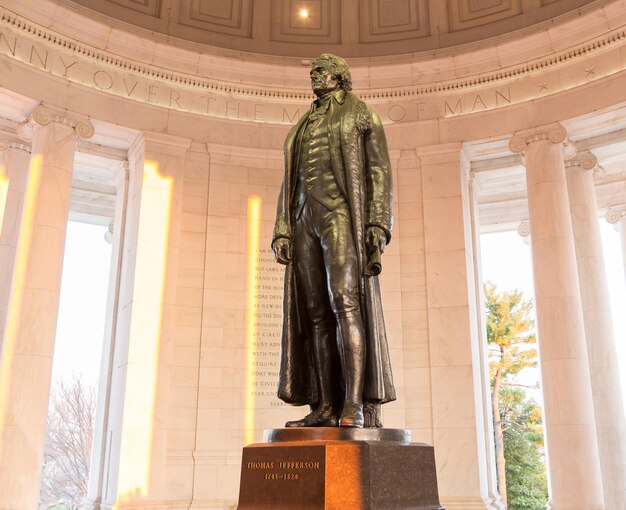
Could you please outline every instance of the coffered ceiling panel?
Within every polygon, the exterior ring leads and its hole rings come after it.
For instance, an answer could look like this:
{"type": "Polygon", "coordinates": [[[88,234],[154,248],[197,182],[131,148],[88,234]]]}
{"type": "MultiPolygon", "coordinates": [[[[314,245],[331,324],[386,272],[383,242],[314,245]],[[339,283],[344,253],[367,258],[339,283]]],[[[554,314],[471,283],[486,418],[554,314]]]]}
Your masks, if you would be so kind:
{"type": "Polygon", "coordinates": [[[340,30],[341,23],[340,14],[340,2],[336,0],[272,0],[272,16],[271,41],[294,42],[320,44],[337,44],[341,43],[340,30]]]}
{"type": "Polygon", "coordinates": [[[179,24],[215,32],[245,37],[251,37],[252,15],[252,0],[180,0],[179,24]]]}
{"type": "Polygon", "coordinates": [[[141,13],[150,15],[155,17],[159,17],[161,12],[161,0],[111,0],[112,3],[128,8],[141,13]]]}
{"type": "MultiPolygon", "coordinates": [[[[517,31],[548,20],[558,23],[559,15],[575,14],[584,5],[601,10],[606,2],[618,0],[49,0],[64,4],[91,8],[94,16],[108,16],[112,24],[117,20],[148,30],[153,34],[161,34],[178,39],[237,51],[303,58],[311,58],[322,50],[348,57],[369,57],[420,52],[475,42],[495,36],[504,37],[517,31]]],[[[14,0],[0,0],[17,6],[21,3],[14,0]]]]}
{"type": "Polygon", "coordinates": [[[429,36],[428,0],[367,0],[359,3],[359,16],[360,20],[359,31],[361,42],[368,42],[391,41],[429,36]]]}
{"type": "Polygon", "coordinates": [[[449,7],[449,11],[450,27],[452,31],[464,29],[487,24],[506,19],[522,13],[521,0],[450,0],[449,7]]]}

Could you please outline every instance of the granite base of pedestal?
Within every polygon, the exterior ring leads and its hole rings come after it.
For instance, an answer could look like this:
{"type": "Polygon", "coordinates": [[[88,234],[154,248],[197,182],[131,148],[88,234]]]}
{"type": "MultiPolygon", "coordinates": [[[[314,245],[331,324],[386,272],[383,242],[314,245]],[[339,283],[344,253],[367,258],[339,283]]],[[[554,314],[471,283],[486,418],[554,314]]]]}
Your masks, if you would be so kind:
{"type": "Polygon", "coordinates": [[[266,431],[265,442],[246,446],[243,450],[242,466],[238,510],[444,510],[439,503],[433,447],[420,443],[410,443],[410,431],[397,429],[319,428],[277,429],[266,431]]]}

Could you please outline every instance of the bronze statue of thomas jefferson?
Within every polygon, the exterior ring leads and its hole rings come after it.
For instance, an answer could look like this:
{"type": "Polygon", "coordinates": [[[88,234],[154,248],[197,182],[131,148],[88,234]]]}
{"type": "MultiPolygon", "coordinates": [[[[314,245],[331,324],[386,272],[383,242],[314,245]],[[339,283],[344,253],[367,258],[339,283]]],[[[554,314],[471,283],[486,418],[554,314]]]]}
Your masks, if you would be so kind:
{"type": "Polygon", "coordinates": [[[286,265],[283,311],[282,353],[278,396],[289,404],[311,406],[311,412],[302,419],[286,423],[287,427],[336,426],[353,427],[382,426],[379,415],[380,404],[396,399],[393,383],[379,289],[380,257],[392,235],[392,183],[390,163],[383,128],[378,116],[351,92],[351,77],[346,61],[336,56],[324,53],[313,62],[310,73],[312,89],[317,97],[310,109],[289,132],[285,144],[285,175],[279,199],[272,245],[277,261],[286,265]]]}

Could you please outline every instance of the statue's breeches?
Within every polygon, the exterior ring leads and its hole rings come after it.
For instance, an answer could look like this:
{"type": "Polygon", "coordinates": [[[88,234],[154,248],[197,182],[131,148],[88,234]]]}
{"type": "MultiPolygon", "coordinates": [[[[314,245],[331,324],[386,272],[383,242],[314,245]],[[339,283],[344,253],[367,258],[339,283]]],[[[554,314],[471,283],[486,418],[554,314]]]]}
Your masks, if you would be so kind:
{"type": "Polygon", "coordinates": [[[294,246],[298,282],[300,289],[300,295],[304,303],[311,326],[315,326],[330,319],[334,315],[359,311],[359,280],[357,256],[353,238],[350,214],[347,205],[343,203],[331,211],[309,196],[295,225],[294,246]]]}

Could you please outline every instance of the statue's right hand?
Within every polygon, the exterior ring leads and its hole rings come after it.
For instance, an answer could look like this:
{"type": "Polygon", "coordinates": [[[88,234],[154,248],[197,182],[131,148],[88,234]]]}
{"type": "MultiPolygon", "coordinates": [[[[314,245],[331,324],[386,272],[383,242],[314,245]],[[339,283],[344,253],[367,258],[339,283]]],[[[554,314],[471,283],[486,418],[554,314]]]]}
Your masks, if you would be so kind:
{"type": "Polygon", "coordinates": [[[281,264],[288,265],[291,261],[291,243],[289,239],[285,238],[278,238],[273,244],[273,249],[276,261],[281,264]]]}

